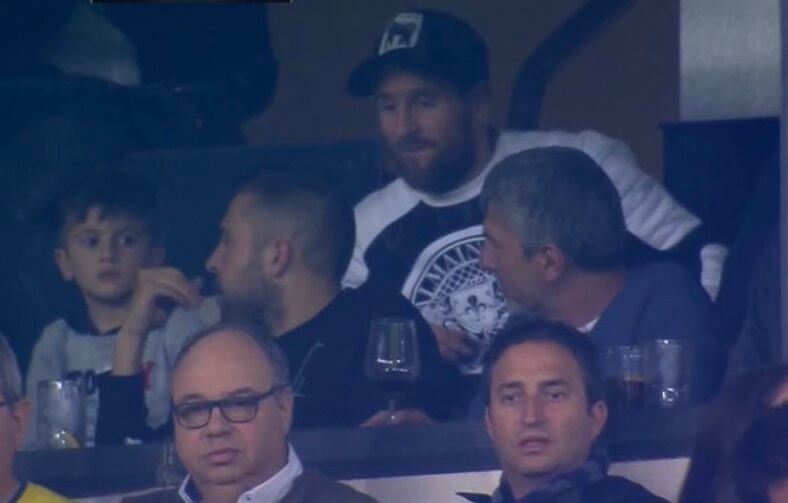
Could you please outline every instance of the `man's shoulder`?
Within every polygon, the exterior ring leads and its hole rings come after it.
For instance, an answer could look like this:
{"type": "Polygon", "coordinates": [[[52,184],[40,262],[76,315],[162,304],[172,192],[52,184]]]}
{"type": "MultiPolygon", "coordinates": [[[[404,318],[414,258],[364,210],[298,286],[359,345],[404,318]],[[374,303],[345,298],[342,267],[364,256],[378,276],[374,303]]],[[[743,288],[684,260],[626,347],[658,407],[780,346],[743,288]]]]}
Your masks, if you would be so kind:
{"type": "Polygon", "coordinates": [[[357,240],[374,236],[417,206],[420,200],[419,195],[401,178],[397,178],[384,187],[369,194],[355,206],[354,211],[357,229],[357,240]]]}
{"type": "Polygon", "coordinates": [[[121,503],[184,503],[179,494],[179,487],[177,486],[167,488],[158,489],[137,495],[124,497],[121,501],[121,503]]]}
{"type": "Polygon", "coordinates": [[[622,477],[608,475],[599,481],[590,485],[585,500],[594,503],[668,503],[668,501],[652,493],[641,485],[637,483],[622,477]]]}
{"type": "Polygon", "coordinates": [[[356,205],[355,210],[356,219],[361,224],[367,221],[376,221],[395,220],[418,204],[420,197],[402,178],[397,178],[385,186],[372,192],[365,197],[356,205]]]}
{"type": "Polygon", "coordinates": [[[497,142],[492,163],[496,163],[505,157],[524,150],[542,147],[558,146],[575,148],[583,151],[599,162],[609,154],[623,148],[625,153],[628,149],[624,143],[619,140],[606,136],[596,131],[590,130],[585,130],[578,132],[560,130],[546,131],[526,131],[508,130],[502,132],[497,142]]]}
{"type": "Polygon", "coordinates": [[[359,326],[363,331],[363,338],[365,342],[369,324],[372,320],[378,318],[405,318],[414,320],[417,325],[417,329],[421,330],[420,324],[427,328],[426,322],[418,308],[399,292],[377,287],[372,285],[364,285],[355,289],[347,288],[342,291],[344,307],[341,309],[346,316],[353,320],[345,323],[350,326],[359,326]]]}
{"type": "MultiPolygon", "coordinates": [[[[374,499],[358,491],[347,485],[334,481],[317,471],[310,469],[305,469],[303,473],[295,480],[291,489],[280,503],[375,503],[374,499]]],[[[143,494],[123,498],[122,503],[184,503],[179,494],[178,486],[151,491],[143,494]]]]}
{"type": "Polygon", "coordinates": [[[346,288],[341,291],[339,299],[346,305],[346,309],[357,316],[361,313],[368,313],[373,317],[387,317],[411,316],[419,311],[399,292],[368,285],[362,285],[361,287],[355,288],[346,288]]]}
{"type": "Polygon", "coordinates": [[[330,479],[318,471],[307,468],[294,482],[292,488],[280,503],[307,503],[311,502],[320,503],[376,503],[374,499],[354,489],[348,485],[330,479]]]}
{"type": "Polygon", "coordinates": [[[19,503],[68,503],[72,501],[46,488],[32,483],[27,483],[25,490],[18,502],[19,503]]]}
{"type": "Polygon", "coordinates": [[[663,292],[672,297],[685,293],[691,292],[698,295],[704,299],[708,299],[699,281],[692,276],[683,266],[669,262],[652,262],[637,266],[630,271],[626,286],[627,294],[636,296],[638,292],[642,292],[646,295],[651,296],[663,292]]]}
{"type": "Polygon", "coordinates": [[[370,209],[382,206],[400,205],[418,200],[418,194],[401,178],[397,178],[382,187],[373,191],[364,197],[356,206],[357,209],[370,209]],[[405,200],[402,200],[404,196],[405,200]]]}
{"type": "Polygon", "coordinates": [[[666,331],[673,331],[676,338],[696,333],[700,330],[706,333],[714,329],[714,320],[713,307],[707,294],[698,281],[679,265],[668,263],[650,263],[633,268],[629,273],[624,287],[605,309],[592,333],[604,339],[601,334],[618,334],[629,333],[633,340],[650,339],[666,331]]]}

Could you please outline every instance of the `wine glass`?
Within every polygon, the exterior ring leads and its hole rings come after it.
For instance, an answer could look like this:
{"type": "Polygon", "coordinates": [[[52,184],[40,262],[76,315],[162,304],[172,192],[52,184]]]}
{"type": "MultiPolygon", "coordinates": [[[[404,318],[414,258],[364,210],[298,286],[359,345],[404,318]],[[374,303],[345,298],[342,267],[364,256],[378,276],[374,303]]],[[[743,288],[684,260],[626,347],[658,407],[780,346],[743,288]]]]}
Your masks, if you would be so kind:
{"type": "Polygon", "coordinates": [[[381,318],[372,320],[371,325],[365,361],[365,371],[368,378],[382,388],[387,397],[389,420],[393,422],[399,399],[404,391],[416,380],[420,371],[420,359],[415,324],[412,319],[398,318],[381,318]]]}

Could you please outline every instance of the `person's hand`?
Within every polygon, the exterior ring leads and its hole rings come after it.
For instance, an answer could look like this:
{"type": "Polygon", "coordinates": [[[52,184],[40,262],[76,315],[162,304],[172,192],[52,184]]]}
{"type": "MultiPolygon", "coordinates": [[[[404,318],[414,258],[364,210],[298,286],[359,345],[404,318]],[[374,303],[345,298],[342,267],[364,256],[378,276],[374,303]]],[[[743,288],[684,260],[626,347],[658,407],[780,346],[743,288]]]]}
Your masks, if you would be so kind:
{"type": "Polygon", "coordinates": [[[177,269],[170,267],[142,269],[139,273],[132,297],[129,313],[119,333],[113,366],[113,375],[129,375],[138,372],[141,368],[142,349],[144,341],[150,331],[164,324],[174,306],[181,306],[185,308],[196,308],[202,301],[200,291],[201,285],[199,280],[190,281],[177,269]]]}
{"type": "Polygon", "coordinates": [[[464,332],[452,330],[438,325],[430,325],[435,336],[441,356],[446,360],[453,363],[459,363],[471,357],[476,353],[477,349],[476,345],[472,339],[464,332]]]}
{"type": "Polygon", "coordinates": [[[417,409],[401,409],[393,412],[387,410],[383,410],[376,413],[360,425],[362,427],[371,427],[394,426],[409,425],[432,424],[436,422],[422,411],[417,409]]]}

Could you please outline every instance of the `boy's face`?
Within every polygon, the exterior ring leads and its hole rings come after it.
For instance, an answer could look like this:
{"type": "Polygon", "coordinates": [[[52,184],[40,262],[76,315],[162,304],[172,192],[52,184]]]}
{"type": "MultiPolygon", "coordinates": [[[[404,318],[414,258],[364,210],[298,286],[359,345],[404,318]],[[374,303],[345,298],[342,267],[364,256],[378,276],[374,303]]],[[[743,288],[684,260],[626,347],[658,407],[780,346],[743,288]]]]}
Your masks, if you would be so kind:
{"type": "Polygon", "coordinates": [[[87,300],[104,304],[117,304],[125,302],[130,298],[140,269],[161,264],[164,258],[164,250],[154,244],[153,238],[145,224],[138,219],[131,216],[122,214],[109,216],[102,215],[102,208],[94,207],[87,212],[84,221],[77,221],[73,217],[69,217],[61,247],[55,250],[55,259],[64,279],[68,281],[75,281],[87,300]]]}

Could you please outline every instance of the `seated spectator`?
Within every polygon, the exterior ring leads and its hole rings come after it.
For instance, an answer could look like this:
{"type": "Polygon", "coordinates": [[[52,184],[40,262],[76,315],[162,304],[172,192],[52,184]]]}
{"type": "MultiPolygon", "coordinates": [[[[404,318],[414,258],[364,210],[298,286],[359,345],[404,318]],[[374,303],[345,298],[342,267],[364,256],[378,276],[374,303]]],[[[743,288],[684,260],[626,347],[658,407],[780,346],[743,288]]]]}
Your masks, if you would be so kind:
{"type": "Polygon", "coordinates": [[[783,405],[768,412],[753,422],[740,440],[734,452],[734,470],[736,477],[737,491],[741,500],[750,503],[788,503],[788,405],[783,405]]]}
{"type": "Polygon", "coordinates": [[[16,358],[10,346],[4,337],[0,335],[0,501],[14,503],[67,503],[68,500],[42,487],[32,483],[18,480],[13,469],[13,463],[16,452],[22,445],[29,422],[30,407],[22,392],[22,379],[16,358]]]}
{"type": "Polygon", "coordinates": [[[459,376],[451,366],[442,360],[428,326],[414,307],[398,294],[384,295],[352,289],[341,290],[340,279],[349,262],[354,240],[353,212],[329,194],[324,184],[285,174],[267,174],[242,186],[231,202],[222,223],[222,238],[207,263],[208,270],[216,275],[224,318],[266,325],[285,353],[291,368],[295,369],[294,390],[296,397],[293,428],[336,427],[448,419],[456,401],[452,396],[459,376]],[[364,359],[371,321],[380,317],[403,317],[413,319],[417,325],[421,364],[421,375],[402,398],[402,410],[393,415],[380,412],[386,408],[385,394],[364,375],[364,359]]]}
{"type": "MultiPolygon", "coordinates": [[[[458,364],[471,381],[478,380],[483,351],[504,324],[508,313],[494,277],[479,268],[477,260],[483,241],[481,225],[483,218],[478,201],[480,189],[492,166],[509,155],[536,147],[561,146],[581,149],[601,165],[618,189],[629,230],[645,248],[696,256],[702,232],[700,220],[676,202],[658,182],[641,170],[627,144],[594,131],[498,131],[494,125],[487,43],[472,25],[448,12],[421,9],[396,12],[372,45],[372,53],[357,65],[347,80],[347,89],[352,96],[369,97],[370,106],[374,105],[380,140],[390,168],[398,178],[358,203],[355,213],[358,232],[353,259],[343,281],[346,286],[370,284],[383,290],[402,292],[430,322],[444,357],[458,364]]],[[[706,262],[704,269],[720,265],[706,262]]]]}
{"type": "Polygon", "coordinates": [[[611,180],[593,159],[579,150],[562,147],[548,147],[528,150],[508,157],[495,166],[486,179],[481,196],[485,217],[484,224],[485,242],[479,263],[496,275],[511,311],[565,323],[587,334],[601,352],[615,345],[629,345],[662,338],[690,340],[694,346],[692,396],[695,401],[705,400],[715,391],[724,374],[726,357],[724,346],[717,338],[717,326],[710,300],[699,284],[678,266],[667,263],[654,263],[629,268],[625,266],[624,257],[628,238],[619,196],[611,180]]]}
{"type": "Polygon", "coordinates": [[[292,421],[293,400],[286,358],[272,339],[256,329],[220,325],[199,334],[182,352],[175,363],[171,388],[175,429],[175,449],[188,474],[179,489],[166,489],[123,500],[127,503],[230,503],[254,501],[259,502],[371,503],[373,499],[303,466],[297,454],[286,438],[292,421]]]}
{"type": "Polygon", "coordinates": [[[592,447],[607,422],[607,409],[603,395],[602,377],[593,344],[570,327],[553,322],[533,322],[511,325],[496,338],[487,354],[482,380],[487,429],[502,466],[501,483],[492,496],[464,495],[471,501],[526,503],[547,502],[601,503],[612,502],[666,502],[639,485],[628,480],[606,474],[607,464],[605,457],[592,447]]]}
{"type": "Polygon", "coordinates": [[[763,415],[771,408],[788,403],[788,365],[785,364],[746,374],[727,384],[715,399],[707,405],[698,423],[697,433],[691,459],[678,502],[687,503],[707,502],[712,503],[750,503],[737,497],[734,480],[733,461],[735,446],[755,419],[763,415]]]}
{"type": "MultiPolygon", "coordinates": [[[[98,392],[89,397],[87,411],[87,442],[121,443],[128,437],[145,440],[156,436],[168,421],[170,401],[167,383],[172,360],[187,338],[203,327],[197,316],[183,309],[196,306],[200,299],[198,288],[175,269],[163,266],[165,251],[158,239],[159,220],[155,192],[147,182],[129,174],[109,171],[93,175],[66,189],[54,210],[57,239],[54,256],[63,279],[76,284],[81,299],[77,313],[66,313],[45,328],[33,351],[27,379],[27,389],[35,417],[38,382],[62,378],[77,373],[96,372],[98,392]],[[126,419],[138,416],[146,419],[137,424],[126,419]]],[[[27,442],[29,446],[45,447],[45,439],[36,439],[35,429],[31,429],[27,442]]]]}

